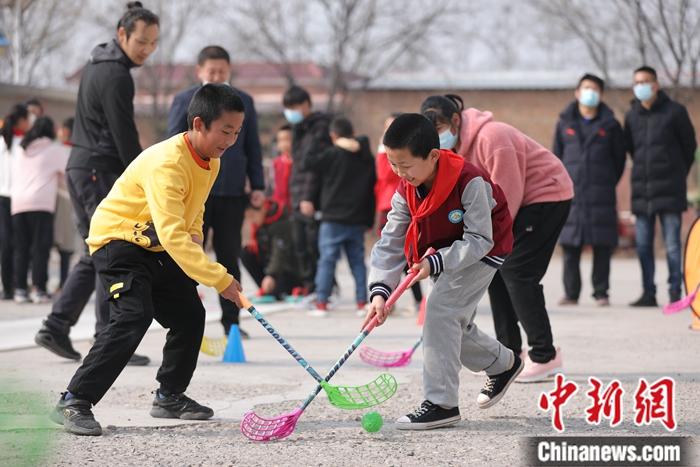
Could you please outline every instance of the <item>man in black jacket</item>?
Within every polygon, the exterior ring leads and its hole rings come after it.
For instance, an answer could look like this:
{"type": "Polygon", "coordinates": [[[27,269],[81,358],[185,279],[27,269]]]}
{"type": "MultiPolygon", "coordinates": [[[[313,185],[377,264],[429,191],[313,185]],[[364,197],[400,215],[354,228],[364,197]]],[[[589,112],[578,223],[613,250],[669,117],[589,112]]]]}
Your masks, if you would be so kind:
{"type": "MultiPolygon", "coordinates": [[[[213,246],[218,262],[225,266],[240,283],[241,275],[238,262],[241,252],[241,230],[248,198],[245,192],[246,178],[250,181],[251,190],[250,201],[253,207],[261,207],[264,200],[264,181],[261,148],[258,131],[257,117],[252,97],[239,89],[233,88],[242,99],[245,109],[245,117],[242,129],[235,144],[227,149],[221,159],[221,168],[205,206],[204,225],[205,245],[209,230],[213,231],[213,246]]],[[[196,70],[200,83],[176,95],[173,101],[168,118],[168,137],[187,131],[187,110],[193,95],[203,84],[210,83],[230,85],[231,73],[230,55],[223,47],[213,45],[204,48],[199,52],[196,70]]],[[[219,300],[222,311],[221,321],[227,336],[233,324],[239,325],[239,311],[232,302],[220,296],[219,300]]],[[[240,330],[242,337],[249,337],[245,331],[240,330]]]]}
{"type": "Polygon", "coordinates": [[[292,156],[293,162],[289,185],[292,207],[293,237],[304,288],[308,294],[313,291],[318,257],[318,221],[314,218],[315,208],[318,204],[319,186],[315,176],[304,168],[303,161],[311,155],[321,153],[332,145],[329,133],[330,116],[324,113],[312,111],[311,97],[306,90],[298,86],[292,86],[283,95],[284,116],[292,126],[292,156]]]}
{"type": "Polygon", "coordinates": [[[591,245],[593,252],[593,296],[598,306],[608,306],[609,277],[611,256],[618,241],[617,222],[616,186],[624,170],[626,156],[622,128],[611,110],[602,100],[604,82],[600,77],[587,73],[580,78],[575,94],[576,100],[570,103],[560,115],[556,128],[552,152],[562,160],[574,184],[575,194],[568,217],[559,237],[564,253],[564,266],[563,277],[565,296],[559,303],[564,306],[577,304],[581,290],[580,261],[582,250],[585,245],[591,245]]]}
{"type": "Polygon", "coordinates": [[[681,295],[681,246],[680,237],[681,215],[687,208],[686,178],[694,160],[694,156],[697,146],[694,130],[687,111],[684,106],[670,99],[668,95],[659,89],[656,71],[649,66],[643,66],[634,71],[634,89],[635,98],[626,116],[624,130],[627,148],[633,160],[631,181],[632,189],[632,211],[636,217],[636,236],[637,250],[642,270],[643,294],[632,306],[657,306],[654,278],[654,232],[656,216],[660,218],[666,250],[669,273],[669,301],[679,300],[681,295]]]}
{"type": "Polygon", "coordinates": [[[314,172],[320,190],[319,197],[321,220],[319,235],[319,244],[320,256],[315,280],[316,292],[316,310],[312,311],[312,316],[327,316],[327,305],[333,284],[336,265],[341,253],[341,249],[345,251],[356,286],[356,299],[358,310],[364,310],[367,300],[366,266],[364,260],[364,232],[372,227],[374,219],[374,186],[376,181],[375,162],[366,137],[355,138],[351,122],[344,117],[337,117],[331,122],[330,135],[334,145],[321,152],[310,153],[302,162],[302,169],[314,172]]]}
{"type": "MultiPolygon", "coordinates": [[[[127,166],[142,151],[134,119],[134,83],[130,73],[131,68],[141,66],[156,48],[159,35],[159,17],[134,1],[118,23],[117,37],[94,48],[81,76],[72,139],[73,146],[66,170],[67,185],[78,221],[78,229],[84,240],[88,236],[90,220],[97,206],[127,166]]],[[[59,297],[53,305],[51,313],[35,337],[35,342],[62,357],[79,361],[82,357],[73,347],[68,336],[70,329],[77,321],[94,290],[96,294],[97,335],[109,322],[109,310],[103,289],[94,285],[96,277],[93,262],[86,248],[84,253],[69,275],[59,297]]],[[[131,364],[144,365],[149,362],[148,357],[133,355],[131,364]]]]}

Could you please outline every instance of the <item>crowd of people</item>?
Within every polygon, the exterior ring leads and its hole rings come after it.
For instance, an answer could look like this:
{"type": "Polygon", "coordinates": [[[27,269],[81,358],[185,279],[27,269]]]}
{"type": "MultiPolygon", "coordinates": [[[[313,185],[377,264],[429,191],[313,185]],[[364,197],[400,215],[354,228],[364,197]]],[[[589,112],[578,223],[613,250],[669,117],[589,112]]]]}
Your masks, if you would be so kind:
{"type": "Polygon", "coordinates": [[[636,217],[636,243],[642,274],[642,295],[631,306],[657,306],[654,273],[654,235],[656,219],[660,219],[667,256],[669,301],[681,299],[681,214],[687,209],[686,180],[698,144],[686,108],[661,90],[655,69],[644,65],[632,72],[634,100],[621,125],[604,101],[605,81],[592,74],[583,74],[557,123],[551,150],[484,110],[469,108],[457,94],[428,96],[412,114],[388,112],[381,143],[374,149],[367,137],[356,134],[349,118],[315,110],[308,90],[292,85],[280,99],[286,123],[275,130],[272,174],[266,181],[254,98],[231,85],[232,66],[229,54],[222,46],[207,46],[198,53],[196,71],[200,83],[174,96],[165,140],[143,151],[134,119],[132,68],[143,65],[158,43],[160,18],[137,2],[131,2],[112,40],[94,48],[81,76],[75,115],[57,128],[36,99],[14,106],[4,117],[0,147],[0,235],[3,300],[53,304],[35,342],[66,359],[82,360],[70,341],[69,332],[95,291],[96,342],[59,402],[59,420],[77,434],[100,434],[91,410],[127,364],[145,365],[149,358],[133,354],[153,317],[169,329],[152,416],[208,418],[213,412],[183,395],[196,364],[204,314],[193,281],[218,289],[224,334],[239,323],[241,263],[258,285],[257,298],[277,300],[313,297],[311,316],[328,317],[338,262],[344,250],[355,282],[354,297],[359,315],[384,322],[387,316],[383,305],[403,273],[418,273],[411,287],[417,308],[424,299],[419,280],[430,276],[439,292],[427,298],[424,380],[426,403],[398,422],[413,430],[448,425],[460,417],[456,405],[459,367],[485,372],[489,380],[476,401],[484,409],[498,401],[512,381],[539,381],[564,368],[561,349],[556,347],[541,283],[558,242],[563,248],[565,293],[559,305],[577,305],[582,290],[580,263],[584,247],[593,248],[593,296],[598,306],[608,306],[611,258],[618,241],[616,191],[628,154],[632,161],[632,211],[636,217]],[[477,302],[488,291],[497,338],[492,339],[472,323],[477,302]],[[56,245],[61,263],[60,291],[47,290],[49,252],[56,245]],[[375,227],[380,237],[367,262],[365,233],[375,227]],[[241,232],[246,215],[251,221],[251,237],[244,242],[241,232]],[[71,254],[82,247],[81,258],[68,272],[71,254]],[[217,262],[203,253],[209,240],[217,262]],[[84,245],[77,247],[75,225],[84,245]]]}

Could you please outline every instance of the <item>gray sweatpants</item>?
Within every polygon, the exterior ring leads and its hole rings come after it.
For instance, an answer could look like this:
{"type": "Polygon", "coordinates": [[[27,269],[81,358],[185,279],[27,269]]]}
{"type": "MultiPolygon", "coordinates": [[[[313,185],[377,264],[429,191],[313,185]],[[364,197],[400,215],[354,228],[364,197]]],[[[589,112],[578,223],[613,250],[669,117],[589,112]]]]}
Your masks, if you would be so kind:
{"type": "Polygon", "coordinates": [[[494,338],[480,331],[473,322],[478,303],[486,291],[497,270],[480,261],[454,274],[442,273],[435,282],[433,289],[427,300],[423,333],[424,341],[423,346],[424,360],[423,373],[424,397],[433,403],[449,408],[458,406],[459,373],[462,365],[473,371],[484,371],[489,375],[495,375],[508,370],[512,366],[514,358],[513,353],[494,338]]]}

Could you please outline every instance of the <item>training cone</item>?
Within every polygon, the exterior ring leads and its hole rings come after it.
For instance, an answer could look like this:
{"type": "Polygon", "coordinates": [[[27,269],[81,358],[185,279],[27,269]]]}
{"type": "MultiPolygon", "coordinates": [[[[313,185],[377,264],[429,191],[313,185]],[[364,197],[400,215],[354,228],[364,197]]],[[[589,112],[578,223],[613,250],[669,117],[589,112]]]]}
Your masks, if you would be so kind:
{"type": "Polygon", "coordinates": [[[420,304],[419,309],[419,311],[417,319],[417,325],[421,326],[423,325],[425,320],[426,304],[426,297],[423,297],[420,304]]]}
{"type": "Polygon", "coordinates": [[[245,363],[246,361],[238,325],[232,325],[229,333],[227,345],[223,357],[223,362],[228,363],[245,363]]]}

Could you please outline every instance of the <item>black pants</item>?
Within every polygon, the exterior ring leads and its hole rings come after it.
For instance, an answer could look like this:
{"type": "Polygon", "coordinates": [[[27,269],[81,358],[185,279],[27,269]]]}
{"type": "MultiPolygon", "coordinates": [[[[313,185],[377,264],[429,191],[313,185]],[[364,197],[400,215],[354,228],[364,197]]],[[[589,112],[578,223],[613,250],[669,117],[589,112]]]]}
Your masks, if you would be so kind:
{"type": "Polygon", "coordinates": [[[316,270],[319,257],[318,240],[319,223],[313,218],[306,216],[295,210],[291,217],[292,233],[295,251],[300,269],[300,274],[303,286],[310,292],[314,290],[315,286],[315,282],[316,270]]]}
{"type": "MultiPolygon", "coordinates": [[[[240,259],[243,265],[260,288],[265,275],[265,266],[260,259],[260,257],[247,248],[242,248],[240,259]]],[[[293,288],[301,285],[298,279],[292,275],[284,273],[282,274],[273,274],[271,275],[275,281],[275,287],[272,293],[277,299],[281,299],[285,295],[291,294],[293,288]]]]}
{"type": "Polygon", "coordinates": [[[11,298],[14,293],[14,273],[13,240],[11,210],[11,202],[9,197],[0,196],[0,272],[3,289],[3,295],[7,298],[11,298]]]}
{"type": "Polygon", "coordinates": [[[14,237],[14,257],[15,287],[26,291],[28,287],[27,277],[31,261],[32,284],[37,290],[43,292],[47,292],[48,264],[51,247],[53,243],[53,213],[45,211],[31,211],[12,215],[12,225],[14,237]]]}
{"type": "Polygon", "coordinates": [[[519,355],[522,349],[522,339],[518,323],[522,325],[527,337],[528,344],[531,348],[529,355],[533,362],[546,363],[555,357],[555,351],[549,318],[547,313],[541,281],[547,269],[561,230],[568,216],[570,201],[548,203],[539,203],[523,207],[519,211],[513,223],[514,241],[513,250],[495,276],[488,290],[491,304],[497,339],[504,345],[519,355]]]}
{"type": "MultiPolygon", "coordinates": [[[[109,320],[109,308],[101,288],[95,288],[95,281],[96,273],[92,258],[89,254],[86,246],[82,256],[71,271],[63,286],[61,294],[52,306],[52,311],[44,323],[53,331],[68,334],[72,326],[76,323],[94,291],[96,291],[96,335],[105,328],[109,320]]],[[[67,170],[66,175],[67,186],[77,219],[79,233],[83,239],[87,238],[89,232],[90,220],[100,202],[104,199],[119,176],[119,174],[97,170],[72,168],[67,170]]]]}
{"type": "Polygon", "coordinates": [[[74,251],[63,250],[59,249],[60,267],[60,278],[59,287],[62,288],[66,281],[70,271],[70,262],[74,251]]]}
{"type": "MultiPolygon", "coordinates": [[[[608,298],[610,264],[613,248],[609,246],[597,246],[593,245],[593,267],[592,271],[593,297],[597,299],[602,298],[608,298]]],[[[563,279],[566,297],[575,300],[579,299],[581,288],[580,262],[582,246],[561,245],[564,252],[564,262],[563,279]]]]}
{"type": "MultiPolygon", "coordinates": [[[[240,282],[241,276],[238,262],[241,250],[241,232],[247,200],[247,196],[210,196],[206,202],[203,227],[205,245],[211,228],[213,236],[213,246],[217,261],[221,264],[240,282]]],[[[235,304],[219,296],[220,305],[222,310],[221,322],[224,328],[225,334],[228,335],[231,325],[239,323],[239,311],[235,304]]]]}
{"type": "Polygon", "coordinates": [[[154,253],[125,241],[113,241],[93,253],[93,258],[98,277],[97,289],[103,289],[109,309],[109,322],[106,328],[96,337],[96,341],[68,386],[68,391],[96,404],[110,388],[134,353],[154,318],[168,331],[161,364],[156,377],[162,390],[180,394],[187,389],[196,366],[205,324],[205,311],[196,289],[196,282],[189,278],[166,252],[154,253]]]}

